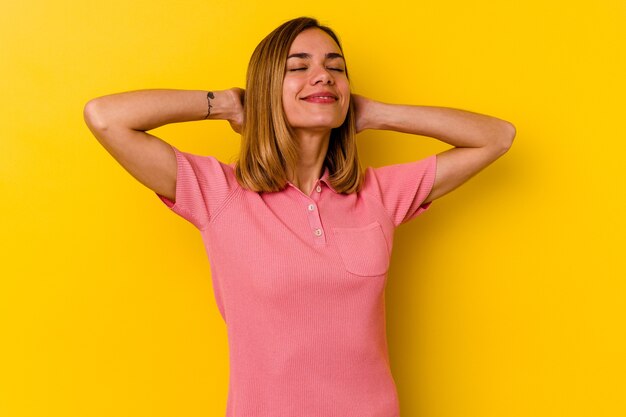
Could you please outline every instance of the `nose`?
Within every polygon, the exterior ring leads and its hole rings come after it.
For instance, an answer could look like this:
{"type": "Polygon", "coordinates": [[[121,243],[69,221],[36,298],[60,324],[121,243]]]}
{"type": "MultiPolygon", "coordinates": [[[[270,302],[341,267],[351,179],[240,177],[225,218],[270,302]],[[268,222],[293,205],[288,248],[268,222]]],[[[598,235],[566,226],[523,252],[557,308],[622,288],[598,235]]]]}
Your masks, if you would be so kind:
{"type": "Polygon", "coordinates": [[[321,67],[312,74],[311,80],[311,84],[314,85],[319,83],[331,85],[335,82],[332,74],[325,67],[321,67]]]}

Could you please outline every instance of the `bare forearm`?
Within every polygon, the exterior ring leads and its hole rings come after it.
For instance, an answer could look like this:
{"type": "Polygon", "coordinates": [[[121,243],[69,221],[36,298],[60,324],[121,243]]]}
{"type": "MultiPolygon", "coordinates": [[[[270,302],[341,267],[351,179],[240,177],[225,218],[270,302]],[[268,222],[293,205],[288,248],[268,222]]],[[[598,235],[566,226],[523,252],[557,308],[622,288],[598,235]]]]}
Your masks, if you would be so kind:
{"type": "MultiPolygon", "coordinates": [[[[166,124],[191,121],[202,120],[207,116],[208,108],[207,91],[199,90],[151,89],[131,91],[113,94],[96,98],[87,103],[93,124],[98,128],[117,127],[125,127],[142,131],[150,130],[166,124]]],[[[211,113],[208,119],[230,119],[234,107],[232,103],[233,97],[229,90],[213,91],[214,98],[210,100],[211,104],[211,113]]]]}
{"type": "Polygon", "coordinates": [[[390,104],[372,101],[368,103],[368,123],[364,128],[389,130],[432,137],[440,140],[456,147],[481,147],[490,145],[497,139],[514,135],[514,128],[512,124],[504,120],[493,117],[464,110],[442,107],[390,104]]]}
{"type": "Polygon", "coordinates": [[[367,129],[389,130],[431,137],[452,145],[452,148],[437,154],[435,181],[425,202],[429,202],[446,194],[465,182],[508,151],[516,134],[516,129],[512,123],[498,118],[463,110],[443,107],[389,104],[376,101],[354,94],[352,98],[356,111],[356,122],[357,132],[367,129]]]}

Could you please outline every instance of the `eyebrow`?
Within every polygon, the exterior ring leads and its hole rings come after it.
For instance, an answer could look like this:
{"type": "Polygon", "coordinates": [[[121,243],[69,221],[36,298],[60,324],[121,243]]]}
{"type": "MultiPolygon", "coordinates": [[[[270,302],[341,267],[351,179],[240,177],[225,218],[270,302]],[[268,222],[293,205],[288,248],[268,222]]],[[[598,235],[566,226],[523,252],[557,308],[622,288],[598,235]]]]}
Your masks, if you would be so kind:
{"type": "MultiPolygon", "coordinates": [[[[308,59],[312,58],[312,55],[308,53],[296,53],[289,55],[287,59],[294,58],[308,59]]],[[[326,59],[333,59],[340,58],[345,60],[343,56],[339,53],[335,53],[331,52],[332,53],[326,53],[325,56],[326,59]]]]}

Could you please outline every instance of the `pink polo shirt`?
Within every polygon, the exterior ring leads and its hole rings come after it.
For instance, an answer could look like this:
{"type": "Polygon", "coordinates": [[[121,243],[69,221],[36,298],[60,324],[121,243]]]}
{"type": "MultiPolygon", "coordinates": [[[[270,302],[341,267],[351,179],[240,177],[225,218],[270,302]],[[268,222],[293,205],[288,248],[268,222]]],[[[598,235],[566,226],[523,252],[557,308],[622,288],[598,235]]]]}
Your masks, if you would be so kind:
{"type": "Polygon", "coordinates": [[[281,192],[259,193],[243,189],[235,179],[234,163],[226,164],[211,156],[201,156],[182,152],[173,147],[177,158],[176,203],[156,194],[171,210],[191,222],[200,230],[209,260],[215,299],[228,332],[230,376],[226,417],[399,417],[399,404],[395,383],[390,370],[386,338],[384,293],[395,228],[422,213],[430,204],[423,204],[433,185],[436,167],[436,155],[413,162],[366,169],[364,185],[360,193],[338,194],[329,183],[327,167],[308,196],[290,182],[281,192]]]}

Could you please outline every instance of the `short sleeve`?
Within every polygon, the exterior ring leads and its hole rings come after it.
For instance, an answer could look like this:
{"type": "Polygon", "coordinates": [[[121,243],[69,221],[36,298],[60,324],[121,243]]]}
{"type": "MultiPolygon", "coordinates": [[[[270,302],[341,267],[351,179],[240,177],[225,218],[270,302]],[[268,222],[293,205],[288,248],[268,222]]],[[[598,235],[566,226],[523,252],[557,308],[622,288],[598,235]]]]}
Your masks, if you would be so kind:
{"type": "Polygon", "coordinates": [[[411,220],[428,209],[431,203],[424,203],[433,187],[436,173],[436,154],[426,158],[412,162],[390,165],[376,168],[368,167],[365,173],[365,178],[362,192],[370,195],[382,204],[396,227],[411,220]]]}
{"type": "Polygon", "coordinates": [[[172,146],[176,156],[177,166],[177,172],[175,198],[175,203],[156,192],[161,201],[174,212],[190,222],[199,229],[203,229],[217,212],[237,185],[233,167],[218,160],[212,156],[203,156],[182,152],[172,146]]]}

